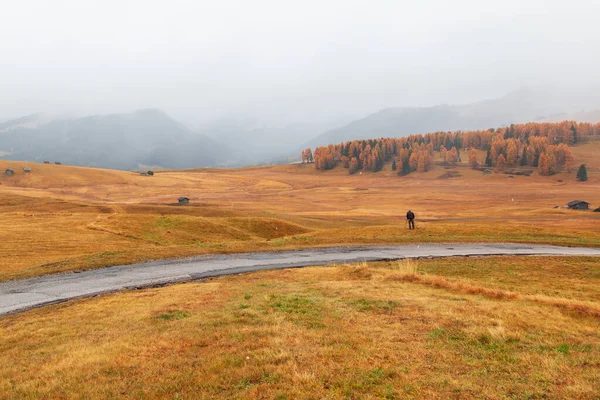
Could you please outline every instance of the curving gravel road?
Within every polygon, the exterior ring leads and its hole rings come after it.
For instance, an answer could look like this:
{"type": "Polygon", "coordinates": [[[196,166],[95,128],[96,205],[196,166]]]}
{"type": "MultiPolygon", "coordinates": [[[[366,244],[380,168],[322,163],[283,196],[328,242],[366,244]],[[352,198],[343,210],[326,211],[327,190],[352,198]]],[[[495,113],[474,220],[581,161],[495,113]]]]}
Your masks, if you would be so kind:
{"type": "Polygon", "coordinates": [[[42,306],[100,294],[136,288],[141,288],[194,280],[209,277],[263,270],[366,261],[396,260],[407,258],[464,256],[520,255],[573,256],[600,256],[600,248],[578,248],[543,245],[497,243],[495,244],[425,244],[382,246],[339,247],[289,251],[202,256],[183,260],[170,260],[111,267],[87,271],[58,274],[0,283],[0,316],[15,313],[42,306]]]}

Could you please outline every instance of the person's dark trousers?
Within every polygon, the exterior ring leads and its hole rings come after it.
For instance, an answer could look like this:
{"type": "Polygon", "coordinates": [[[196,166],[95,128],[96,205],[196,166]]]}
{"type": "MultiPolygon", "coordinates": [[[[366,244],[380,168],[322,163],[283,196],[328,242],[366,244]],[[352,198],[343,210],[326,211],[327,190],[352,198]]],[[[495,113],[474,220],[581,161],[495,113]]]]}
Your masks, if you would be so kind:
{"type": "Polygon", "coordinates": [[[408,223],[409,229],[414,229],[415,227],[414,223],[414,219],[408,219],[408,223]]]}

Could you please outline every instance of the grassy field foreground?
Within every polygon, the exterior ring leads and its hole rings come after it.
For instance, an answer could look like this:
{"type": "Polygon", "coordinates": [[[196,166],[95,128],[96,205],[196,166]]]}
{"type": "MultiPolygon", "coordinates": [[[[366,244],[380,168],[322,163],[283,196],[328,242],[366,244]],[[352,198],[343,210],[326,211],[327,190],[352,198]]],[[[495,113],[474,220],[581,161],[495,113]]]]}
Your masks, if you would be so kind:
{"type": "Polygon", "coordinates": [[[497,257],[489,258],[459,258],[334,266],[262,272],[153,289],[128,292],[54,306],[0,319],[0,399],[41,398],[251,398],[280,399],[309,398],[597,398],[600,391],[600,259],[580,257],[497,257]]]}

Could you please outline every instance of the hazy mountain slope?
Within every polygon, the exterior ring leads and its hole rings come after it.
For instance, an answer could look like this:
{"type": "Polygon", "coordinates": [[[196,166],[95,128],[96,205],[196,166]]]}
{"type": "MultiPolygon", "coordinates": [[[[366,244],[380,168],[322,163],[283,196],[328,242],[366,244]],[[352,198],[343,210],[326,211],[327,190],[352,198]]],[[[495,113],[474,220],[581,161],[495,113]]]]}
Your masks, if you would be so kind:
{"type": "Polygon", "coordinates": [[[465,105],[441,105],[429,107],[388,108],[351,123],[343,127],[326,132],[307,143],[305,147],[312,147],[351,140],[384,137],[400,137],[415,133],[424,133],[436,131],[483,129],[516,123],[539,120],[545,116],[552,115],[565,110],[560,98],[554,97],[547,93],[538,90],[522,89],[497,99],[483,101],[465,105]]]}
{"type": "Polygon", "coordinates": [[[595,110],[587,111],[582,111],[574,113],[568,114],[561,114],[544,119],[545,122],[558,122],[566,120],[581,122],[597,123],[600,122],[600,109],[595,110]]]}
{"type": "Polygon", "coordinates": [[[224,143],[232,150],[232,154],[238,165],[245,165],[261,163],[268,161],[285,160],[287,154],[297,154],[296,149],[300,147],[308,140],[326,130],[339,125],[338,119],[333,123],[326,121],[310,122],[311,115],[307,115],[307,122],[300,123],[277,125],[266,125],[247,119],[239,119],[235,118],[216,120],[198,127],[197,131],[213,138],[217,141],[224,143]]]}
{"type": "Polygon", "coordinates": [[[182,125],[159,110],[139,110],[130,114],[99,115],[75,119],[58,120],[37,126],[30,127],[20,121],[2,124],[5,128],[0,134],[0,151],[6,159],[39,161],[46,160],[63,162],[68,164],[123,169],[135,169],[141,164],[158,166],[166,168],[185,168],[209,166],[223,162],[228,156],[227,148],[206,136],[194,134],[182,125]]]}
{"type": "Polygon", "coordinates": [[[20,127],[33,128],[37,127],[44,123],[44,117],[40,114],[32,114],[30,115],[24,116],[16,119],[10,120],[4,122],[0,122],[0,133],[13,129],[19,128],[20,127]]]}

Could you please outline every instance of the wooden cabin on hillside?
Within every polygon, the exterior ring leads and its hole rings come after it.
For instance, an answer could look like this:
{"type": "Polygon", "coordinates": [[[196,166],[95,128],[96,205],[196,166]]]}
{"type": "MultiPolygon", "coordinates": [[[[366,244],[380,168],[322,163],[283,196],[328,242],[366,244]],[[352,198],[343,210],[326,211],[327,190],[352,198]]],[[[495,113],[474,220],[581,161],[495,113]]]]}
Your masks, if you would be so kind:
{"type": "Polygon", "coordinates": [[[579,200],[575,200],[568,203],[567,204],[567,208],[577,210],[585,210],[589,209],[589,203],[584,201],[579,200]]]}
{"type": "Polygon", "coordinates": [[[25,173],[31,173],[31,169],[27,167],[24,167],[23,170],[25,173]]]}
{"type": "Polygon", "coordinates": [[[6,169],[5,171],[5,175],[10,176],[14,175],[14,171],[11,169],[6,169]]]}

